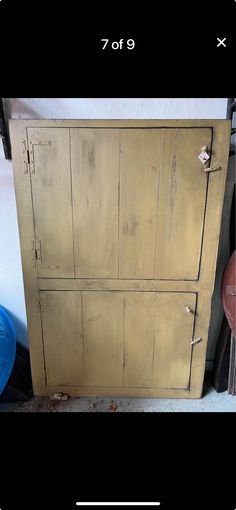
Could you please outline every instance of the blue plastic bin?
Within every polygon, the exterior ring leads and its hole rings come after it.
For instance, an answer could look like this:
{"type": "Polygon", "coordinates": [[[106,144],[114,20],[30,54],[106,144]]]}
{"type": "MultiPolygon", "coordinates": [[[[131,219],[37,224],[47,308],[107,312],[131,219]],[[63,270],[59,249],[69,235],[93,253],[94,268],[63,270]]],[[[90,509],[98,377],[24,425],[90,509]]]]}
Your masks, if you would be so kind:
{"type": "Polygon", "coordinates": [[[14,325],[9,315],[5,309],[0,305],[0,394],[2,393],[7,383],[12,371],[15,360],[16,352],[16,334],[15,330],[14,325]]]}

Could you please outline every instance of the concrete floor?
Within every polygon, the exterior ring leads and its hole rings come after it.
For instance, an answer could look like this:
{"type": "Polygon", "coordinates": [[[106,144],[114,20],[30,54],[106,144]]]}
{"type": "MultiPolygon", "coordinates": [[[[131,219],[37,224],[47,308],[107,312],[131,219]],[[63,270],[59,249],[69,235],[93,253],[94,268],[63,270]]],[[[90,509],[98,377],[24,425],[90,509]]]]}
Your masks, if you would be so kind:
{"type": "Polygon", "coordinates": [[[0,403],[0,412],[236,412],[236,396],[229,395],[227,391],[221,393],[217,393],[212,386],[210,380],[211,375],[207,374],[204,386],[204,395],[202,399],[195,400],[181,399],[160,399],[138,398],[80,398],[72,397],[67,401],[52,401],[47,397],[33,397],[30,401],[23,403],[13,403],[15,404],[0,403]]]}

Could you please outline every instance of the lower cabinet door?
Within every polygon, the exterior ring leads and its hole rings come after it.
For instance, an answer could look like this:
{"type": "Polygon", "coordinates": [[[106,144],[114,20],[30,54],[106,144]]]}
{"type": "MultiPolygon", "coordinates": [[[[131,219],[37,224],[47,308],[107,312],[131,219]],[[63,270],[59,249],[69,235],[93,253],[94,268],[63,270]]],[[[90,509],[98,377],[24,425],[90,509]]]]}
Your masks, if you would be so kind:
{"type": "Polygon", "coordinates": [[[42,324],[47,384],[49,386],[71,386],[119,388],[147,388],[188,389],[189,385],[191,361],[191,344],[193,333],[196,298],[195,293],[173,292],[67,291],[41,291],[42,324]]]}

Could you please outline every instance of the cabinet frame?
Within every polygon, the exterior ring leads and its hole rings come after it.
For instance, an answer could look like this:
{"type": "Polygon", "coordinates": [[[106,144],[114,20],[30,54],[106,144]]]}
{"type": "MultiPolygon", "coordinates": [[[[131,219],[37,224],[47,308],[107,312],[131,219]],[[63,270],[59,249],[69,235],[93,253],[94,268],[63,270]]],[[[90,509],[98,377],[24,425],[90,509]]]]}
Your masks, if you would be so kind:
{"type": "Polygon", "coordinates": [[[211,313],[211,302],[214,286],[224,193],[229,151],[231,121],[227,120],[49,120],[18,119],[10,121],[10,131],[12,146],[13,162],[19,230],[28,327],[31,364],[33,380],[33,387],[35,395],[49,395],[56,391],[69,392],[74,395],[107,396],[142,396],[174,398],[200,398],[202,393],[208,335],[211,313]],[[204,223],[199,279],[195,281],[153,280],[91,279],[38,278],[35,256],[33,215],[30,174],[27,170],[28,165],[27,152],[27,131],[29,127],[42,128],[140,128],[211,128],[213,132],[211,159],[211,167],[220,166],[221,170],[207,173],[208,182],[207,199],[204,223]],[[193,346],[192,351],[190,386],[188,390],[158,390],[150,388],[134,389],[124,388],[116,389],[71,387],[54,387],[46,385],[44,353],[40,304],[40,290],[119,290],[168,291],[197,292],[197,311],[195,319],[194,338],[201,337],[202,341],[193,346]]]}

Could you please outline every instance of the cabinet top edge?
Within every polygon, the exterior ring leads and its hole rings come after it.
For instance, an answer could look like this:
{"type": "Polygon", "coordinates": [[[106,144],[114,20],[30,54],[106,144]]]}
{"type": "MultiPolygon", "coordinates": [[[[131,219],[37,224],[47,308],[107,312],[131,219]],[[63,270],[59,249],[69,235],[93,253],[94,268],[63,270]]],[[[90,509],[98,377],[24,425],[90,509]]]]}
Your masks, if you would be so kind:
{"type": "Polygon", "coordinates": [[[16,126],[27,127],[81,127],[125,127],[164,127],[209,127],[209,128],[221,125],[231,125],[231,120],[225,119],[24,119],[9,119],[9,123],[10,127],[16,126]]]}

